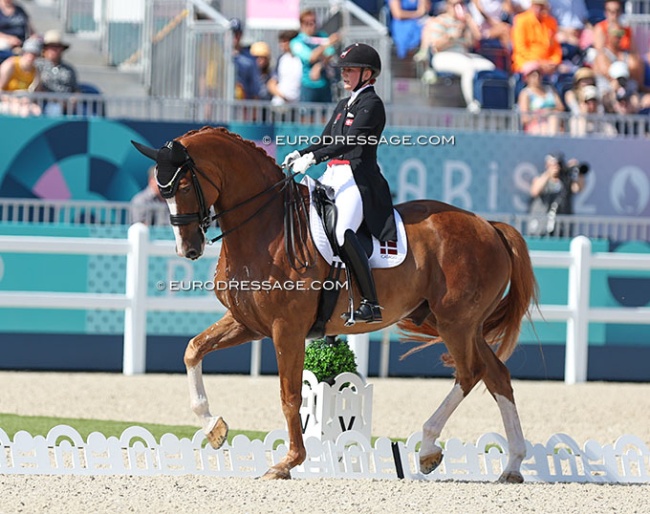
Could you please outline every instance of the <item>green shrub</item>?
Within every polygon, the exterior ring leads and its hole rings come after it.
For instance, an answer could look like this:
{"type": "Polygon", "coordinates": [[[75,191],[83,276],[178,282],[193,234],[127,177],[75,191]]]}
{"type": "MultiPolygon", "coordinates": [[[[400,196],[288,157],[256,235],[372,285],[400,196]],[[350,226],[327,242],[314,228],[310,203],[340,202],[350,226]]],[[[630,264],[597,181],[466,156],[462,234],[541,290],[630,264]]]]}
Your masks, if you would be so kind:
{"type": "Polygon", "coordinates": [[[338,339],[331,345],[326,339],[319,339],[311,341],[306,348],[304,369],[311,371],[319,381],[327,381],[344,372],[356,373],[357,369],[354,352],[350,348],[346,340],[338,339]]]}

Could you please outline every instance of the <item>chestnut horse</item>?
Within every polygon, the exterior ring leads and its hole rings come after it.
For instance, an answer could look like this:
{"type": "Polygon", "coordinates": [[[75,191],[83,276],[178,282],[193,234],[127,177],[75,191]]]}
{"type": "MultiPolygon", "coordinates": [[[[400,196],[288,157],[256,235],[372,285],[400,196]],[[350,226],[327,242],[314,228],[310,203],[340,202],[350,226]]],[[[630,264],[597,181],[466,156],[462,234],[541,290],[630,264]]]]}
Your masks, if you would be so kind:
{"type": "MultiPolygon", "coordinates": [[[[508,442],[509,460],[499,480],[503,482],[523,482],[520,470],[526,448],[507,367],[503,363],[515,349],[522,320],[536,296],[537,288],[526,243],[513,226],[489,221],[471,213],[437,201],[422,200],[396,205],[405,224],[409,245],[405,261],[395,268],[374,270],[379,300],[383,308],[383,323],[368,325],[361,322],[347,328],[340,316],[348,308],[346,295],[341,295],[326,328],[326,335],[363,333],[396,324],[426,346],[442,340],[447,348],[446,363],[455,366],[455,383],[450,393],[423,426],[423,439],[419,456],[421,472],[430,473],[442,461],[442,450],[435,442],[449,417],[480,379],[498,403],[508,442]]],[[[212,220],[208,209],[213,206],[224,236],[214,281],[293,283],[325,280],[330,267],[319,255],[305,225],[304,211],[294,211],[282,192],[290,185],[306,197],[305,187],[296,185],[262,149],[223,128],[206,127],[189,132],[157,150],[134,143],[140,152],[157,161],[157,180],[170,209],[177,254],[194,260],[204,253],[205,231],[212,220]],[[300,255],[305,256],[305,266],[295,265],[300,255]]],[[[279,373],[282,409],[288,426],[289,448],[285,457],[265,473],[264,478],[291,478],[290,471],[306,459],[299,414],[305,339],[316,317],[320,291],[287,288],[267,290],[236,287],[216,291],[217,298],[229,309],[221,319],[189,341],[184,358],[190,386],[191,407],[200,419],[210,444],[218,449],[226,438],[228,427],[221,417],[211,415],[202,377],[202,359],[212,351],[267,337],[273,339],[279,373]]]]}

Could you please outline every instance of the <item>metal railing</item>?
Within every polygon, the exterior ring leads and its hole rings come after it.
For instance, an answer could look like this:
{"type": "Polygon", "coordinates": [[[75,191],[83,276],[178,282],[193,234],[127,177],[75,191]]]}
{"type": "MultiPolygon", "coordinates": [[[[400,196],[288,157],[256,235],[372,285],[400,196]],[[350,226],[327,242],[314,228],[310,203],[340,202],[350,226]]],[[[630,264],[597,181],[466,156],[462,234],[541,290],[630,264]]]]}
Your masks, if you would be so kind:
{"type": "MultiPolygon", "coordinates": [[[[131,222],[130,204],[126,202],[27,199],[13,198],[0,198],[0,223],[8,223],[82,225],[104,225],[108,226],[127,225],[131,222]]],[[[558,239],[583,235],[590,238],[608,240],[613,242],[636,241],[650,241],[650,218],[628,217],[565,215],[557,215],[556,220],[556,228],[554,232],[543,237],[550,239],[558,239]]],[[[523,213],[478,213],[486,219],[508,223],[525,235],[535,235],[531,227],[538,217],[523,213]]],[[[168,225],[169,210],[165,204],[139,208],[147,218],[154,220],[154,225],[168,225]]]]}
{"type": "MultiPolygon", "coordinates": [[[[173,297],[149,297],[147,293],[149,256],[172,255],[172,242],[150,242],[148,227],[139,223],[129,227],[128,240],[114,239],[0,236],[0,252],[94,255],[127,255],[125,294],[74,293],[19,291],[0,291],[0,308],[35,308],[125,310],[124,331],[123,373],[128,375],[145,373],[146,369],[146,329],[147,311],[225,312],[225,308],[211,296],[178,299],[173,297]]],[[[567,305],[539,305],[539,312],[532,311],[533,320],[563,321],[567,323],[566,337],[565,382],[570,384],[586,381],[588,368],[588,328],[590,322],[650,324],[650,307],[599,308],[589,307],[591,269],[641,270],[650,271],[650,255],[592,253],[590,240],[580,235],[572,241],[570,252],[531,252],[531,258],[535,267],[569,269],[567,305]]],[[[251,374],[259,373],[261,356],[260,345],[255,343],[251,359],[251,374]]],[[[367,356],[367,340],[358,342],[365,360],[367,356]]],[[[219,244],[206,248],[210,255],[218,255],[219,244]]],[[[381,360],[388,360],[388,352],[381,352],[381,360]]],[[[380,362],[380,370],[387,366],[386,362],[380,362]]],[[[367,361],[359,367],[367,370],[367,361]]]]}

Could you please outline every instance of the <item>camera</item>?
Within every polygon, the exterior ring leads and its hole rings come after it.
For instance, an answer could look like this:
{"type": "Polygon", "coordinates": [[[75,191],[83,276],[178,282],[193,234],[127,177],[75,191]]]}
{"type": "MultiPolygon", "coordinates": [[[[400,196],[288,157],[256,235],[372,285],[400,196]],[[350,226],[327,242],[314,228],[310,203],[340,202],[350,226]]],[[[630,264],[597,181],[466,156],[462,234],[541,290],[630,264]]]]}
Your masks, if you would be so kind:
{"type": "Polygon", "coordinates": [[[588,163],[584,162],[579,162],[579,163],[575,165],[570,167],[568,171],[574,176],[581,175],[586,175],[590,170],[590,166],[588,163]]]}

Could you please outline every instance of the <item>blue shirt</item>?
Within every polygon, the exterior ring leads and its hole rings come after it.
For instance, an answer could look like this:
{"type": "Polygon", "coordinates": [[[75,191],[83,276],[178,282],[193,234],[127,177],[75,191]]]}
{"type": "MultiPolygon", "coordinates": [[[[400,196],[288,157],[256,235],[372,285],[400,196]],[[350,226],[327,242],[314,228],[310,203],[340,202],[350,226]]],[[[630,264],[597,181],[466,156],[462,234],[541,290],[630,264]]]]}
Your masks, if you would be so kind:
{"type": "Polygon", "coordinates": [[[251,55],[244,52],[234,54],[233,59],[235,67],[236,81],[235,99],[253,99],[258,96],[260,89],[260,76],[256,61],[251,55]]]}

